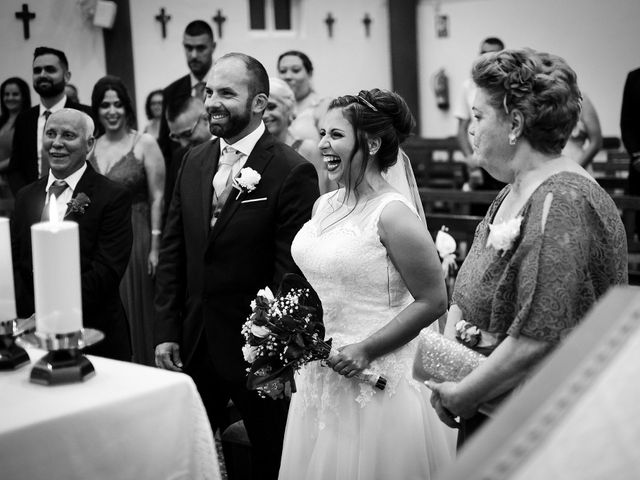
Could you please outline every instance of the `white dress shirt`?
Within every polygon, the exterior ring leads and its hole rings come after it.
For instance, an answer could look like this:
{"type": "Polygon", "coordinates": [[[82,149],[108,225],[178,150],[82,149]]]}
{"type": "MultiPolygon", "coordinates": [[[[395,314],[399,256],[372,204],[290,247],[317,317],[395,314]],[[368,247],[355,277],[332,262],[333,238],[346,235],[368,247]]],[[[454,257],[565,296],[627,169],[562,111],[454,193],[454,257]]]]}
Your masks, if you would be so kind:
{"type": "Polygon", "coordinates": [[[77,171],[65,178],[56,178],[52,173],[50,169],[45,191],[47,192],[45,202],[45,208],[49,205],[50,196],[48,192],[49,188],[55,180],[62,180],[66,182],[68,186],[60,195],[56,200],[56,203],[58,207],[58,212],[59,220],[62,221],[66,213],[67,208],[67,204],[73,196],[77,184],[87,168],[86,162],[77,171]]]}
{"type": "Polygon", "coordinates": [[[250,155],[256,144],[265,131],[265,124],[261,121],[258,127],[253,131],[233,144],[229,144],[222,138],[220,138],[220,151],[222,152],[225,147],[229,146],[237,151],[242,153],[242,157],[232,166],[231,176],[235,177],[244,165],[249,155],[250,155]]]}

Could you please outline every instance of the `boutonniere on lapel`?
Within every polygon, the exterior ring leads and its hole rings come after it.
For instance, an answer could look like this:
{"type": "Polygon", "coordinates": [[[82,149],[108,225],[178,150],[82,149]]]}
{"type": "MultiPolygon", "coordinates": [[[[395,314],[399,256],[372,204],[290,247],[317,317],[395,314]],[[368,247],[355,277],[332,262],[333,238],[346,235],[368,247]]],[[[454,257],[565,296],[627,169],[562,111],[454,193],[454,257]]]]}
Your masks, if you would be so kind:
{"type": "Polygon", "coordinates": [[[258,172],[253,169],[249,167],[246,167],[241,169],[238,176],[234,178],[232,184],[238,191],[236,198],[237,201],[243,192],[249,193],[256,189],[256,187],[260,180],[261,176],[258,172]]]}
{"type": "Polygon", "coordinates": [[[84,214],[86,208],[90,205],[91,201],[89,197],[84,193],[80,192],[67,203],[67,211],[65,217],[73,213],[84,214]]]}

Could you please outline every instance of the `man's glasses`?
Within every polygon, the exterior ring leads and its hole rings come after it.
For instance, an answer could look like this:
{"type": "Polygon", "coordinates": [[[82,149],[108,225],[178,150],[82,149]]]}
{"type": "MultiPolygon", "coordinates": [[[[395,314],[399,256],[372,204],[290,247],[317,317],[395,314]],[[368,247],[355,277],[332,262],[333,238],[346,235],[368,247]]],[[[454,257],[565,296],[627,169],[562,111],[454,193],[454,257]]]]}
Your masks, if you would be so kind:
{"type": "Polygon", "coordinates": [[[169,137],[172,141],[178,142],[182,139],[190,139],[198,125],[202,119],[206,118],[206,113],[199,116],[194,124],[191,128],[178,133],[170,132],[169,137]]]}

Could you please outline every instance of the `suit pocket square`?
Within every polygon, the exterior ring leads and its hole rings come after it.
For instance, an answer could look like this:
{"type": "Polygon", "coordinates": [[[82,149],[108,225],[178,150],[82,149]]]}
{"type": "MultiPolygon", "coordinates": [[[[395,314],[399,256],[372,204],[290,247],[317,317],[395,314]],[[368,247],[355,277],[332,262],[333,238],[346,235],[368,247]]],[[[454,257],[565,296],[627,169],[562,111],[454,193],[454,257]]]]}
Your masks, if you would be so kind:
{"type": "Polygon", "coordinates": [[[262,202],[267,201],[267,197],[261,197],[263,198],[250,199],[244,200],[239,203],[243,204],[259,202],[262,202]]]}

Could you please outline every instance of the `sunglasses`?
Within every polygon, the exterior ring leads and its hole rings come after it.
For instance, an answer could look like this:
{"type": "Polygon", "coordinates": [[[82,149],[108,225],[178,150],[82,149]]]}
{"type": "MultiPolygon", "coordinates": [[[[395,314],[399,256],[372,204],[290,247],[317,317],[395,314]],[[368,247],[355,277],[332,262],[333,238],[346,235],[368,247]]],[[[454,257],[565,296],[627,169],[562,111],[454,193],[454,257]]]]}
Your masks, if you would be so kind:
{"type": "Polygon", "coordinates": [[[182,139],[190,139],[201,120],[205,119],[207,117],[206,114],[201,114],[197,119],[193,126],[190,128],[178,133],[170,132],[169,137],[172,141],[178,142],[182,139]]]}

